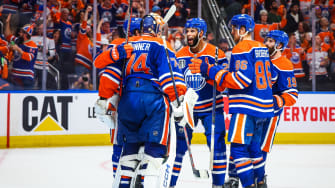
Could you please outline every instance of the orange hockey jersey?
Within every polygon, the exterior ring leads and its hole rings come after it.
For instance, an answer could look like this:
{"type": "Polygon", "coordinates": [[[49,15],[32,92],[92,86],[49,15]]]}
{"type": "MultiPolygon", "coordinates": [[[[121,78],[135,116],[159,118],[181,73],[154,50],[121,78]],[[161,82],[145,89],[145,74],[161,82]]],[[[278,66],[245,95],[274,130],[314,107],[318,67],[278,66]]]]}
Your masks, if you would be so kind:
{"type": "Polygon", "coordinates": [[[285,48],[283,52],[283,56],[284,56],[290,60],[293,64],[293,68],[295,77],[298,78],[305,77],[305,73],[303,69],[302,61],[307,59],[304,51],[300,46],[297,46],[292,49],[293,48],[285,48]]]}
{"type": "Polygon", "coordinates": [[[282,19],[280,23],[266,24],[255,24],[254,33],[254,40],[258,41],[263,43],[266,36],[268,32],[274,30],[278,30],[285,27],[287,23],[287,21],[286,19],[282,19]]]}

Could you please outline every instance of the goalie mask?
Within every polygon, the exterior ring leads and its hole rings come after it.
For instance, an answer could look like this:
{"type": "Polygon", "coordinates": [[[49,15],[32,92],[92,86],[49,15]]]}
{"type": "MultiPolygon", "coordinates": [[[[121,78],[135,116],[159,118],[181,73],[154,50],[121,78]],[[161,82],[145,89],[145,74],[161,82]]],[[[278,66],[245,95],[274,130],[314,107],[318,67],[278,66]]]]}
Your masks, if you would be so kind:
{"type": "Polygon", "coordinates": [[[151,34],[155,36],[160,33],[164,24],[165,24],[162,18],[162,17],[155,13],[151,13],[151,14],[144,16],[141,22],[141,31],[143,34],[148,33],[146,34],[151,34]]]}

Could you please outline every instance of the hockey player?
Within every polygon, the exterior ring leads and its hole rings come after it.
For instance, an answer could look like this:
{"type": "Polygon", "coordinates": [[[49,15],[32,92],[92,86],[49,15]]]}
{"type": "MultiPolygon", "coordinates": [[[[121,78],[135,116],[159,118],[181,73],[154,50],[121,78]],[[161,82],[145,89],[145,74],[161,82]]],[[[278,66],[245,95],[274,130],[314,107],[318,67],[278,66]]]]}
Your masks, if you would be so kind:
{"type": "MultiPolygon", "coordinates": [[[[98,112],[103,112],[103,114],[97,114],[102,121],[107,120],[105,119],[110,119],[109,115],[114,115],[113,121],[116,121],[117,117],[115,112],[119,98],[119,92],[114,93],[113,89],[119,84],[119,78],[115,78],[114,70],[118,70],[112,64],[113,62],[110,58],[109,62],[108,59],[103,59],[98,56],[94,63],[97,68],[104,69],[102,74],[100,78],[99,91],[99,97],[105,99],[112,99],[111,102],[113,102],[115,108],[109,107],[110,114],[106,114],[104,111],[98,110],[98,112]]],[[[117,134],[117,126],[111,129],[111,141],[113,144],[113,153],[112,157],[113,167],[113,175],[115,176],[120,157],[122,150],[122,143],[118,143],[115,135],[117,134]]],[[[141,18],[131,18],[131,21],[129,31],[129,36],[140,36],[140,30],[141,18]]],[[[126,40],[123,38],[119,38],[111,42],[111,48],[124,42],[126,40]]],[[[127,31],[128,23],[128,19],[124,23],[124,30],[127,31]]],[[[107,57],[102,55],[101,57],[107,57]]],[[[109,122],[111,121],[106,121],[109,122]]]]}
{"type": "MultiPolygon", "coordinates": [[[[118,132],[117,139],[123,141],[124,145],[120,162],[121,169],[120,173],[116,179],[121,179],[117,182],[119,187],[130,187],[131,182],[135,176],[135,170],[139,164],[139,173],[142,177],[143,185],[147,188],[152,187],[156,188],[159,184],[160,168],[167,153],[167,147],[169,127],[170,111],[170,106],[169,101],[175,102],[176,97],[163,43],[162,39],[156,37],[160,31],[163,24],[163,19],[148,15],[142,19],[141,26],[142,36],[134,37],[129,39],[134,49],[130,58],[124,66],[122,85],[122,92],[118,108],[118,132]],[[137,156],[140,146],[144,146],[144,150],[143,159],[139,160],[137,156]]],[[[180,96],[184,95],[186,91],[186,87],[183,76],[179,71],[173,52],[169,49],[170,60],[172,61],[174,77],[178,94],[180,96]]],[[[110,53],[101,53],[109,56],[109,57],[119,69],[112,72],[114,77],[120,82],[122,62],[118,61],[118,55],[122,56],[126,53],[122,47],[123,45],[111,48],[110,53]]],[[[113,92],[117,91],[118,85],[114,85],[113,92]]]]}
{"type": "MultiPolygon", "coordinates": [[[[214,65],[215,59],[216,47],[204,41],[204,37],[206,36],[207,26],[206,22],[200,18],[192,18],[186,21],[185,29],[188,46],[184,47],[176,54],[179,66],[183,73],[185,78],[185,82],[188,88],[193,88],[199,96],[199,98],[195,106],[194,111],[195,124],[196,126],[198,121],[201,121],[205,129],[205,133],[208,147],[210,147],[211,135],[212,112],[213,98],[213,81],[209,81],[207,76],[202,76],[200,73],[192,74],[188,67],[193,61],[197,61],[201,62],[204,61],[214,65]]],[[[223,112],[223,98],[221,92],[217,91],[216,98],[216,118],[214,147],[214,163],[212,176],[213,178],[213,186],[221,186],[224,184],[226,167],[226,159],[225,132],[225,128],[223,112]]],[[[187,148],[183,127],[177,126],[177,148],[176,155],[170,187],[175,187],[181,168],[182,160],[187,148]]],[[[219,50],[218,53],[218,64],[225,66],[229,65],[223,51],[219,50]]],[[[187,131],[189,142],[191,142],[192,136],[192,129],[187,126],[187,131]]]]}
{"type": "MultiPolygon", "coordinates": [[[[267,158],[267,153],[271,150],[276,131],[283,108],[283,106],[291,106],[295,104],[297,100],[298,96],[297,83],[294,75],[293,66],[292,62],[282,55],[282,51],[288,42],[288,37],[286,33],[282,31],[278,30],[273,30],[268,33],[265,40],[265,45],[268,47],[271,60],[274,66],[275,71],[278,73],[278,78],[272,89],[273,89],[274,109],[275,116],[270,119],[263,130],[261,141],[261,148],[263,152],[263,157],[264,165],[267,158]]],[[[258,184],[257,187],[260,188],[266,188],[267,186],[265,181],[264,184],[258,184]]],[[[266,165],[262,166],[264,173],[265,171],[265,166],[266,165]]]]}
{"type": "Polygon", "coordinates": [[[255,178],[257,178],[257,183],[262,183],[264,176],[264,172],[262,172],[262,153],[260,149],[260,140],[263,127],[268,120],[274,115],[272,91],[272,83],[276,78],[276,73],[273,68],[269,58],[268,50],[263,43],[251,40],[251,36],[254,29],[254,20],[248,15],[244,14],[234,15],[231,21],[232,29],[232,35],[237,45],[233,48],[230,62],[229,71],[225,70],[223,66],[215,66],[211,65],[206,62],[198,62],[194,61],[189,67],[192,73],[200,73],[208,76],[217,83],[218,89],[226,87],[229,88],[229,111],[232,115],[228,135],[228,139],[231,143],[231,147],[230,152],[236,166],[238,176],[241,181],[243,187],[255,187],[255,178]]]}

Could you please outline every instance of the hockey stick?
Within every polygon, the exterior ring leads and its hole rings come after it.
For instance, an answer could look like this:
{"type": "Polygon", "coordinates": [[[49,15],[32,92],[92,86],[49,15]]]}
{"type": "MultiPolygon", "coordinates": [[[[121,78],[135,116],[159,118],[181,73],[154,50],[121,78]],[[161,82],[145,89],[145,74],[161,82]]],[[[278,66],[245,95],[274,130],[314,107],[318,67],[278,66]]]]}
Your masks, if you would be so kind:
{"type": "Polygon", "coordinates": [[[164,16],[163,20],[166,24],[170,19],[175,13],[176,11],[176,6],[173,4],[169,9],[166,15],[164,16]]]}
{"type": "MultiPolygon", "coordinates": [[[[184,127],[184,133],[186,142],[191,164],[193,173],[195,177],[200,178],[209,178],[209,174],[207,170],[200,170],[195,168],[194,158],[193,157],[190,145],[186,128],[186,124],[184,127]]],[[[163,39],[164,46],[168,60],[169,67],[171,76],[172,76],[172,80],[175,93],[177,101],[178,106],[180,106],[181,105],[178,94],[175,82],[174,77],[170,60],[169,54],[166,43],[165,37],[163,35],[162,39],[163,39]]]]}

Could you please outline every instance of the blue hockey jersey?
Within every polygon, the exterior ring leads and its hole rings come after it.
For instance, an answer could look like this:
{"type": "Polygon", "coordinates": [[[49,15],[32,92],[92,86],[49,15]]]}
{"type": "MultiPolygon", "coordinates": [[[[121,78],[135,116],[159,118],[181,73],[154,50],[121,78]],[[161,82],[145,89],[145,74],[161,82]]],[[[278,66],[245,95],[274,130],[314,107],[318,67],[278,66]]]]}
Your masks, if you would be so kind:
{"type": "MultiPolygon", "coordinates": [[[[198,53],[192,53],[189,46],[184,47],[176,54],[179,66],[183,73],[185,78],[185,82],[188,88],[192,88],[196,91],[199,96],[198,100],[194,108],[194,113],[209,113],[212,111],[213,101],[213,81],[209,81],[208,76],[204,77],[199,73],[193,75],[187,66],[192,63],[190,59],[197,58],[210,64],[215,64],[215,57],[216,47],[208,43],[207,43],[203,49],[198,53]]],[[[216,111],[223,111],[223,97],[221,92],[217,91],[216,96],[216,111]]],[[[218,64],[224,66],[228,70],[228,62],[223,51],[219,50],[218,57],[218,64]]]]}

